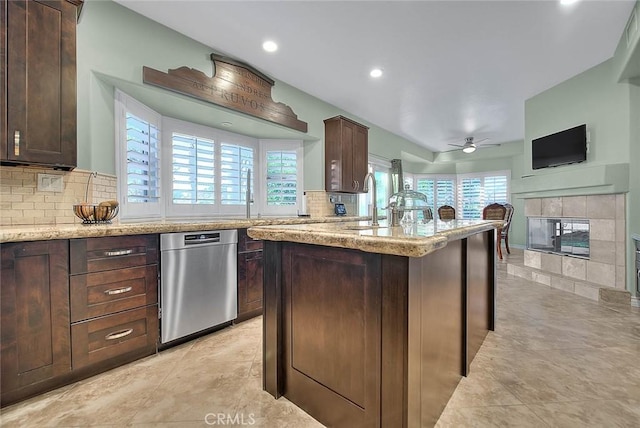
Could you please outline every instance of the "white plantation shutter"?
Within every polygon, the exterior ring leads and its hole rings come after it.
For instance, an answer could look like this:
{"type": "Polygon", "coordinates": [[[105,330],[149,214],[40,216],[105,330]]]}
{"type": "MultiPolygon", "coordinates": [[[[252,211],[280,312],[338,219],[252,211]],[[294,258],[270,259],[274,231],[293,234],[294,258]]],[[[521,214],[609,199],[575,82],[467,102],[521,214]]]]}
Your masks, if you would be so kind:
{"type": "MultiPolygon", "coordinates": [[[[246,186],[248,169],[252,169],[252,174],[255,173],[254,168],[254,148],[226,143],[221,143],[221,150],[220,160],[221,170],[221,203],[224,205],[244,205],[246,202],[246,186]]],[[[251,176],[251,185],[252,193],[254,193],[254,175],[251,176]]]]}
{"type": "Polygon", "coordinates": [[[482,210],[485,206],[482,186],[483,180],[478,177],[471,177],[469,178],[461,178],[459,186],[459,199],[456,217],[462,219],[482,219],[482,210]]]}
{"type": "Polygon", "coordinates": [[[158,164],[159,130],[157,125],[126,111],[127,166],[127,202],[132,203],[140,203],[157,202],[159,198],[158,164]]]}
{"type": "Polygon", "coordinates": [[[161,129],[162,117],[154,111],[118,90],[116,90],[114,99],[116,151],[117,191],[120,207],[120,218],[125,219],[163,217],[161,191],[160,158],[161,150],[161,129]]]}
{"type": "Polygon", "coordinates": [[[458,210],[460,213],[459,218],[468,219],[481,219],[484,207],[494,202],[502,204],[509,202],[509,193],[510,171],[501,171],[497,172],[492,172],[476,174],[465,174],[459,176],[458,210]]]}
{"type": "Polygon", "coordinates": [[[486,205],[493,203],[497,203],[504,204],[509,201],[508,194],[508,186],[506,174],[501,176],[497,176],[485,177],[484,181],[485,197],[485,201],[486,205]]]}
{"type": "Polygon", "coordinates": [[[303,146],[301,140],[259,140],[260,146],[262,147],[260,161],[264,183],[259,193],[255,199],[262,201],[263,213],[267,215],[296,215],[301,207],[301,203],[303,196],[303,146]]]}
{"type": "Polygon", "coordinates": [[[266,155],[266,166],[267,170],[266,179],[266,204],[279,206],[288,205],[292,206],[297,204],[297,154],[295,150],[290,151],[274,150],[267,150],[266,155]]]}
{"type": "Polygon", "coordinates": [[[423,178],[417,178],[417,186],[416,191],[424,194],[427,199],[427,203],[433,212],[435,205],[435,194],[434,190],[435,186],[435,182],[433,179],[423,178]]]}
{"type": "Polygon", "coordinates": [[[455,206],[456,194],[456,182],[455,178],[445,177],[435,177],[437,176],[427,177],[422,177],[417,178],[417,191],[424,194],[427,198],[427,203],[435,215],[437,208],[443,205],[448,205],[455,206]]]}
{"type": "Polygon", "coordinates": [[[172,143],[172,200],[174,204],[215,204],[215,144],[213,140],[173,132],[172,143]]]}
{"type": "Polygon", "coordinates": [[[436,182],[436,203],[438,207],[445,205],[455,206],[456,198],[456,183],[455,179],[438,179],[436,182]]]}

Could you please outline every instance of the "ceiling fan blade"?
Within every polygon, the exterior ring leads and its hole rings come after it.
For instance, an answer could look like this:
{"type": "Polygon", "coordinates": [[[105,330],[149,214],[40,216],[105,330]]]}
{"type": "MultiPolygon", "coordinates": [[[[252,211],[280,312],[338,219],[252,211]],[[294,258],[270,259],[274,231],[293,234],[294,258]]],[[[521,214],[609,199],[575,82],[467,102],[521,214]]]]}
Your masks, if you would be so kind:
{"type": "Polygon", "coordinates": [[[478,144],[480,144],[486,141],[487,141],[491,140],[489,138],[485,138],[477,141],[473,141],[473,143],[477,145],[478,144]]]}
{"type": "Polygon", "coordinates": [[[451,146],[462,148],[466,146],[465,145],[461,145],[449,143],[450,147],[451,146]]]}

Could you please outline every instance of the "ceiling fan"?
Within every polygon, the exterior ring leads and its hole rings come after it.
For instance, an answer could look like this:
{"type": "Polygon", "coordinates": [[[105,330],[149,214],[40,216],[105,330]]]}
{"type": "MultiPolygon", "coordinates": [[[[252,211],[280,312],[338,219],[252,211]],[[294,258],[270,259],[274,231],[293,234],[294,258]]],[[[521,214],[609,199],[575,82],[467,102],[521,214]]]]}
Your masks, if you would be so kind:
{"type": "Polygon", "coordinates": [[[489,140],[489,138],[485,138],[477,141],[474,141],[474,137],[472,135],[471,137],[467,137],[466,136],[464,145],[454,144],[449,143],[449,145],[456,147],[462,148],[463,153],[473,153],[476,149],[479,144],[489,140]]]}

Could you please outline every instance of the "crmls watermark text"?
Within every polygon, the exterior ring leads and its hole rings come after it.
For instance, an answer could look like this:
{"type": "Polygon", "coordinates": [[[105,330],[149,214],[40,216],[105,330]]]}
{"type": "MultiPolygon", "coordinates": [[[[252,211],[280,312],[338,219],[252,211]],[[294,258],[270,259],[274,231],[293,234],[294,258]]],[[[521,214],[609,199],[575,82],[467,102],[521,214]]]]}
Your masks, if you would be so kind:
{"type": "Polygon", "coordinates": [[[210,425],[218,425],[222,426],[227,425],[254,425],[256,421],[252,412],[247,415],[240,413],[233,414],[223,413],[207,413],[204,418],[205,424],[210,425]]]}

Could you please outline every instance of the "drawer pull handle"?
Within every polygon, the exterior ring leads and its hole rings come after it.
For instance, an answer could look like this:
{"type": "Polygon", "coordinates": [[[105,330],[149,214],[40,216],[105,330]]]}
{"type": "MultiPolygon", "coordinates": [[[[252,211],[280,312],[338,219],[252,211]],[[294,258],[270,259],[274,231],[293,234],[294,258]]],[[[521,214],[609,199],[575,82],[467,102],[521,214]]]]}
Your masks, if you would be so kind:
{"type": "Polygon", "coordinates": [[[106,341],[107,340],[113,340],[121,338],[130,335],[133,331],[132,327],[131,329],[127,329],[111,333],[105,336],[106,341]]]}
{"type": "Polygon", "coordinates": [[[128,255],[133,253],[133,249],[127,249],[125,250],[105,251],[104,254],[105,256],[110,257],[117,256],[128,255]]]}
{"type": "Polygon", "coordinates": [[[128,287],[123,287],[115,289],[111,289],[104,291],[105,294],[110,295],[114,295],[126,293],[132,290],[132,287],[130,286],[126,286],[128,287]]]}

